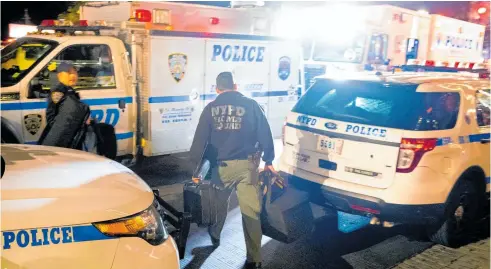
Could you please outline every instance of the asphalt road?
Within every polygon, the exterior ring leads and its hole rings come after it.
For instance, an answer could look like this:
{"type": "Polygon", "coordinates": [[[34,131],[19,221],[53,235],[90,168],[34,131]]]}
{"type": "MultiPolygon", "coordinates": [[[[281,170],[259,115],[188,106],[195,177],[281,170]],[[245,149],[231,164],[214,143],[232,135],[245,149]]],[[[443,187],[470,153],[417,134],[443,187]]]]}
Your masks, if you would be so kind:
{"type": "MultiPolygon", "coordinates": [[[[264,236],[262,244],[262,251],[264,259],[263,267],[268,269],[279,268],[323,268],[342,269],[346,268],[367,269],[379,269],[391,268],[434,245],[426,241],[421,235],[421,228],[401,225],[390,228],[385,228],[378,226],[368,226],[347,234],[338,231],[336,213],[326,212],[318,207],[312,206],[317,219],[315,228],[312,234],[290,244],[281,243],[264,236]]],[[[245,245],[242,231],[241,218],[236,196],[232,194],[227,221],[222,233],[221,246],[216,249],[212,248],[206,229],[192,225],[186,249],[186,256],[181,262],[181,268],[208,268],[212,269],[223,268],[242,268],[245,260],[245,245]]],[[[191,173],[187,156],[184,154],[179,156],[168,156],[146,161],[141,169],[134,170],[151,186],[159,189],[163,198],[182,211],[182,183],[190,179],[191,173]]],[[[279,155],[281,149],[281,142],[277,140],[277,150],[279,155]]],[[[487,219],[488,226],[486,230],[489,231],[489,219],[487,219]]]]}

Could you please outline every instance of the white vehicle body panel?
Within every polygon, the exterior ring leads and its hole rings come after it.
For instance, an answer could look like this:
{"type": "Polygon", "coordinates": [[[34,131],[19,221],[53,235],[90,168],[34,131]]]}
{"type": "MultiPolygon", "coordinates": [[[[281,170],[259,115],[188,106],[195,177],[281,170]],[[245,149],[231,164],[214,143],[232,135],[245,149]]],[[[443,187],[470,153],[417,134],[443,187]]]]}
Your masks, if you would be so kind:
{"type": "Polygon", "coordinates": [[[110,237],[100,232],[93,224],[94,222],[114,220],[141,212],[151,206],[154,198],[153,193],[149,186],[129,169],[118,163],[92,154],[69,149],[27,145],[2,144],[2,156],[6,163],[6,171],[2,178],[1,199],[1,241],[2,249],[1,262],[3,268],[47,269],[52,268],[112,268],[116,269],[135,268],[179,268],[179,259],[175,243],[171,237],[155,247],[139,237],[110,237]]]}

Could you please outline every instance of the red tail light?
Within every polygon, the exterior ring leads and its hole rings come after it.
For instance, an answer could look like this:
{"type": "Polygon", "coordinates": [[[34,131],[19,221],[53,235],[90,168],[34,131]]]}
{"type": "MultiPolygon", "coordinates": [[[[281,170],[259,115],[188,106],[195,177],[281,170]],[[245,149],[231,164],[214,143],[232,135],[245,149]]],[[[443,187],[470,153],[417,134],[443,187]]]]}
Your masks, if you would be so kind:
{"type": "Polygon", "coordinates": [[[44,20],[42,21],[40,26],[55,26],[55,20],[44,20]]]}
{"type": "Polygon", "coordinates": [[[86,20],[80,20],[79,22],[79,26],[87,27],[88,25],[88,21],[86,20]]]}
{"type": "Polygon", "coordinates": [[[431,151],[435,148],[438,140],[433,138],[429,139],[420,139],[406,138],[402,138],[400,148],[397,167],[396,172],[403,173],[408,173],[413,171],[416,167],[424,154],[425,153],[431,151]]]}
{"type": "Polygon", "coordinates": [[[135,17],[138,22],[151,22],[152,18],[151,12],[148,10],[140,9],[136,9],[135,13],[135,17]]]}

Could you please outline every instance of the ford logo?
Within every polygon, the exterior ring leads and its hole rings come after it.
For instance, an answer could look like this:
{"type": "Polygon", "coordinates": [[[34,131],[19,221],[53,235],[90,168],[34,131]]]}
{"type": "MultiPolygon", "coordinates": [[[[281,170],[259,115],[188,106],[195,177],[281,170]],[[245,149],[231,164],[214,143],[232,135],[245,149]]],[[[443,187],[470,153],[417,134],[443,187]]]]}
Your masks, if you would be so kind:
{"type": "Polygon", "coordinates": [[[325,126],[327,129],[336,130],[337,128],[337,124],[331,122],[327,122],[325,125],[325,126]]]}

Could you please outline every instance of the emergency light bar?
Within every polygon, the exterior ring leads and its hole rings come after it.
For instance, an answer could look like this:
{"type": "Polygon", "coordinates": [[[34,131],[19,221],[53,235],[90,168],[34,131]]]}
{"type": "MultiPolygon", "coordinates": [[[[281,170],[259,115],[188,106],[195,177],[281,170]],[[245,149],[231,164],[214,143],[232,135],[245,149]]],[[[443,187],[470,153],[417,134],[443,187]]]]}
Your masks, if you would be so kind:
{"type": "Polygon", "coordinates": [[[432,66],[410,65],[403,65],[401,66],[394,66],[393,73],[397,69],[399,69],[403,72],[430,72],[453,73],[466,74],[478,78],[490,78],[490,71],[484,68],[479,69],[465,68],[459,68],[439,66],[432,66]]]}
{"type": "Polygon", "coordinates": [[[60,20],[43,20],[38,28],[39,32],[46,30],[71,34],[71,35],[78,31],[93,32],[97,35],[100,35],[100,30],[110,30],[115,28],[102,25],[93,26],[89,26],[87,20],[80,20],[77,26],[72,23],[72,22],[60,20]]]}

